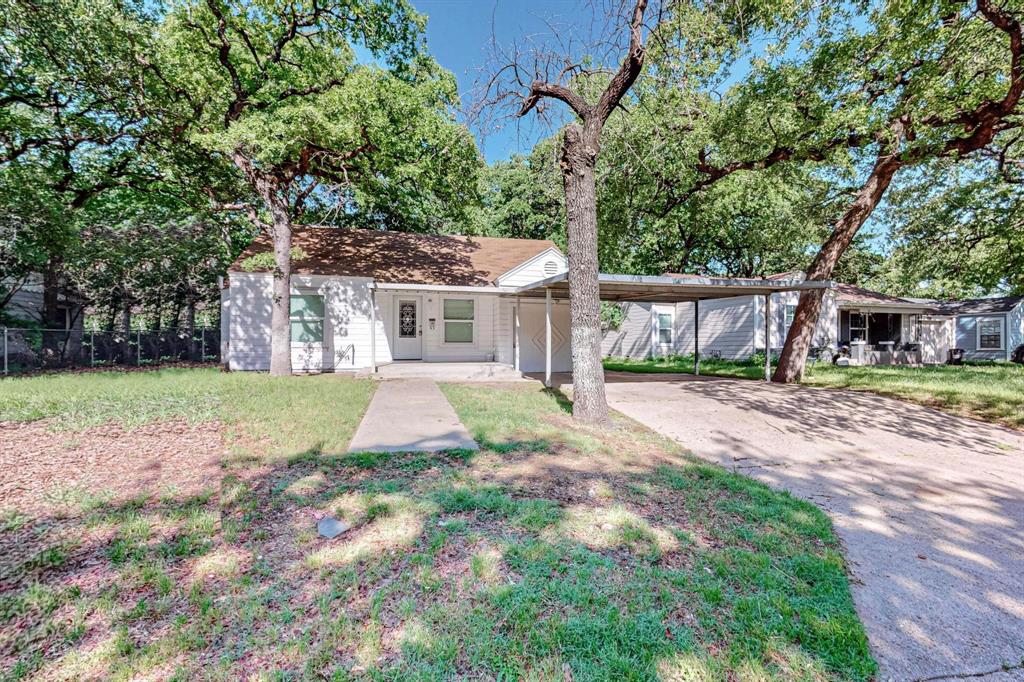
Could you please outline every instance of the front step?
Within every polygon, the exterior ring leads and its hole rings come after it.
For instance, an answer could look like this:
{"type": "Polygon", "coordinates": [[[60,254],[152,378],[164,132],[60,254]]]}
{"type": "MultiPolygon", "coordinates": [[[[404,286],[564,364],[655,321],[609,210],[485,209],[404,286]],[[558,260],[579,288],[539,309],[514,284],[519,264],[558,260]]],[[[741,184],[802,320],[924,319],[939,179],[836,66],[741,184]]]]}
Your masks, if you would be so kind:
{"type": "Polygon", "coordinates": [[[368,371],[362,371],[358,375],[382,380],[421,378],[431,379],[435,381],[452,383],[467,382],[484,382],[527,381],[520,372],[510,365],[494,362],[398,362],[379,366],[376,376],[368,371]]]}

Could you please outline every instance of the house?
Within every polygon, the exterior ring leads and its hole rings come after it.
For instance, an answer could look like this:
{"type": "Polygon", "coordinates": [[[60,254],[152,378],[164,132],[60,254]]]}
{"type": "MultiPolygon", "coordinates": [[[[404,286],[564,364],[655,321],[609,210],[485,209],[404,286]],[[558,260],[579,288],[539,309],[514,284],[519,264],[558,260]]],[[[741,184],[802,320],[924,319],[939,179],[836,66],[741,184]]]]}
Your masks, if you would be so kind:
{"type": "MultiPolygon", "coordinates": [[[[513,347],[513,299],[506,295],[517,287],[566,272],[566,258],[552,241],[435,235],[304,226],[293,231],[293,247],[299,255],[292,263],[292,367],[297,371],[325,371],[363,369],[396,361],[424,361],[497,362],[536,372],[545,370],[544,339],[545,301],[521,301],[519,324],[533,331],[519,336],[520,347],[513,347]]],[[[224,362],[235,370],[266,370],[270,363],[271,276],[266,268],[250,267],[255,255],[270,252],[270,240],[261,236],[241,254],[228,271],[228,287],[222,290],[224,362]]],[[[553,372],[570,370],[567,301],[553,303],[553,372]]]]}
{"type": "MultiPolygon", "coordinates": [[[[378,365],[402,361],[496,363],[523,372],[562,372],[571,370],[567,268],[566,258],[551,241],[419,234],[320,227],[296,227],[293,232],[293,256],[291,284],[291,345],[293,370],[302,372],[376,369],[378,365]]],[[[268,237],[260,237],[230,267],[222,289],[222,361],[232,370],[268,370],[271,344],[272,262],[266,256],[273,251],[268,237]]],[[[600,297],[610,301],[644,300],[658,306],[737,296],[757,297],[811,288],[827,288],[831,283],[796,281],[600,274],[600,297]]]]}
{"type": "Polygon", "coordinates": [[[57,328],[61,330],[81,331],[84,327],[83,302],[79,296],[63,287],[58,292],[58,300],[57,312],[63,322],[56,327],[44,325],[44,287],[42,274],[33,271],[22,281],[0,281],[0,302],[9,294],[1,310],[5,315],[40,327],[57,328]],[[13,293],[8,287],[13,288],[13,293]]]}
{"type": "Polygon", "coordinates": [[[1024,296],[998,297],[958,301],[934,302],[935,307],[946,319],[946,326],[944,330],[954,347],[963,349],[965,358],[979,360],[998,360],[1009,359],[1013,350],[1024,343],[1024,296]]]}
{"type": "MultiPolygon", "coordinates": [[[[935,364],[945,362],[950,348],[962,348],[966,359],[979,360],[1008,359],[1013,348],[1024,342],[1024,296],[949,302],[895,297],[852,285],[838,283],[827,289],[811,345],[830,349],[849,348],[853,364],[935,364]]],[[[618,328],[606,331],[602,348],[605,355],[638,358],[694,352],[694,329],[698,329],[701,354],[742,360],[765,348],[765,330],[767,326],[772,352],[781,351],[799,299],[799,291],[772,293],[769,305],[759,296],[745,296],[670,305],[642,302],[624,303],[624,319],[618,328]]],[[[803,274],[791,272],[772,275],[766,279],[798,281],[803,274]]],[[[697,277],[693,275],[672,274],[676,278],[697,277]]]]}

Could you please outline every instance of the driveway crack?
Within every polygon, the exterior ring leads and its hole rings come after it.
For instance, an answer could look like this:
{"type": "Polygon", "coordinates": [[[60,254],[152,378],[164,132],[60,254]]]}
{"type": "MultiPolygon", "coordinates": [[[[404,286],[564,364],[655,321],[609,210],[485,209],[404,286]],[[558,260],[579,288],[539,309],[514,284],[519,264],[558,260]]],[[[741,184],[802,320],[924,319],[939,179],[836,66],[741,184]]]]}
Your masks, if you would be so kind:
{"type": "Polygon", "coordinates": [[[913,682],[935,682],[945,680],[978,679],[1000,673],[1009,672],[1016,670],[1024,670],[1024,660],[1021,663],[1013,665],[1003,665],[991,670],[975,672],[953,673],[920,678],[916,678],[913,682]]]}

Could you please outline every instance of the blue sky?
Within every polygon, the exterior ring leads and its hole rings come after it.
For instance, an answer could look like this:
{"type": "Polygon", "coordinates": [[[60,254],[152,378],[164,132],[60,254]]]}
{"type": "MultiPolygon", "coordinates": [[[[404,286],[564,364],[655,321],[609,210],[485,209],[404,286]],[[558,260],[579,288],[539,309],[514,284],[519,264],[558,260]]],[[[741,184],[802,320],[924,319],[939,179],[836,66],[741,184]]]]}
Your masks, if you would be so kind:
{"type": "MultiPolygon", "coordinates": [[[[574,18],[586,10],[582,3],[572,0],[411,0],[417,10],[428,15],[427,38],[431,53],[440,64],[455,74],[464,103],[468,100],[474,82],[480,74],[479,70],[487,64],[492,31],[502,44],[531,35],[551,33],[545,20],[568,28],[575,23],[574,18]]],[[[535,117],[531,115],[517,121],[507,121],[501,130],[488,132],[483,139],[478,138],[478,144],[488,162],[507,159],[514,152],[528,153],[536,141],[548,134],[549,128],[535,122],[535,117]]]]}

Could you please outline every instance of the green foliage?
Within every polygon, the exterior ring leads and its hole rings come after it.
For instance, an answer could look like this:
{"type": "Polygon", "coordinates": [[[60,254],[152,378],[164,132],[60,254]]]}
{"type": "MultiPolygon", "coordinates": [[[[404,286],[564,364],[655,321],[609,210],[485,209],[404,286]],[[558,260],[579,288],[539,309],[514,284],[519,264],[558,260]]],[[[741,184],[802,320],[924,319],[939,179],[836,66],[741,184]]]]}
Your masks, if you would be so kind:
{"type": "Polygon", "coordinates": [[[163,70],[177,87],[191,95],[176,112],[192,141],[209,152],[232,160],[269,212],[273,203],[285,204],[293,219],[357,226],[439,232],[447,223],[462,221],[466,205],[475,199],[475,170],[479,162],[473,141],[464,127],[455,123],[453,113],[457,98],[454,78],[422,53],[424,19],[404,0],[362,0],[358,2],[195,2],[183,0],[172,5],[160,29],[158,46],[163,70]],[[358,63],[356,48],[364,48],[386,67],[358,63]],[[221,35],[213,44],[207,37],[221,35]]]}
{"type": "Polygon", "coordinates": [[[625,319],[625,311],[622,305],[612,302],[602,301],[600,311],[602,330],[618,330],[625,319]]]}
{"type": "Polygon", "coordinates": [[[889,290],[895,294],[944,298],[972,298],[995,292],[1024,293],[1024,196],[1018,181],[1001,173],[994,163],[978,159],[972,162],[956,164],[943,160],[930,164],[908,178],[891,192],[887,209],[883,214],[893,245],[892,255],[886,264],[885,281],[889,290]]]}
{"type": "Polygon", "coordinates": [[[498,162],[486,167],[481,174],[480,181],[481,206],[473,215],[472,230],[474,234],[531,239],[551,239],[564,248],[565,238],[564,198],[558,171],[552,160],[554,146],[551,141],[539,143],[529,156],[514,155],[510,160],[498,162]]]}
{"type": "MultiPolygon", "coordinates": [[[[276,266],[275,255],[269,251],[256,254],[241,261],[239,265],[240,269],[246,272],[266,271],[273,270],[276,266]]],[[[290,251],[290,256],[293,261],[303,259],[308,257],[308,253],[304,251],[301,247],[292,247],[290,251]]]]}

